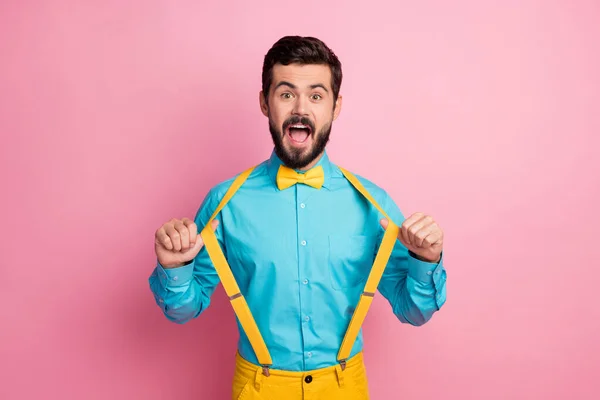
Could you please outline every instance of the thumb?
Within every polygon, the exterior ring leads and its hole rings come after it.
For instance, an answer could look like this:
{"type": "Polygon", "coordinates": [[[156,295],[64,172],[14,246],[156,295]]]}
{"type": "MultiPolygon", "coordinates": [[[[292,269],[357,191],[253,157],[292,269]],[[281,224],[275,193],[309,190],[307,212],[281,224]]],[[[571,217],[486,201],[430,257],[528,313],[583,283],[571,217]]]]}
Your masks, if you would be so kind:
{"type": "Polygon", "coordinates": [[[387,227],[389,224],[388,220],[386,218],[382,218],[380,221],[380,223],[384,230],[388,228],[387,227]]]}
{"type": "MultiPolygon", "coordinates": [[[[389,222],[386,218],[382,218],[380,221],[380,223],[384,230],[386,230],[389,224],[389,222]]],[[[402,234],[402,230],[401,227],[399,231],[397,237],[400,242],[406,246],[407,246],[406,242],[403,238],[402,234]]]]}
{"type": "MultiPolygon", "coordinates": [[[[198,248],[198,251],[203,247],[204,243],[200,233],[198,233],[196,240],[196,241],[194,244],[193,248],[198,248]]],[[[211,227],[214,232],[216,230],[218,225],[219,225],[219,221],[215,219],[216,220],[211,221],[211,227]]]]}

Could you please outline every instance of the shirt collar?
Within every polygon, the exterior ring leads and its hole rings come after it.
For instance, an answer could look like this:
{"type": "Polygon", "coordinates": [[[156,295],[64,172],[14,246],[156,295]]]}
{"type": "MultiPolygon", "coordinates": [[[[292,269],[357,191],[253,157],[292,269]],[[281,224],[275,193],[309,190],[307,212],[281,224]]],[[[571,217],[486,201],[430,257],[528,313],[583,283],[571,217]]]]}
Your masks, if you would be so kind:
{"type": "MultiPolygon", "coordinates": [[[[272,153],[267,163],[267,170],[273,184],[277,187],[276,179],[279,168],[283,163],[280,158],[276,154],[274,148],[272,153]]],[[[324,151],[323,154],[315,166],[322,166],[324,173],[324,180],[323,187],[329,189],[331,179],[331,175],[332,167],[328,156],[326,151],[324,151]]],[[[299,173],[304,173],[307,171],[301,171],[296,169],[295,171],[299,173]]]]}

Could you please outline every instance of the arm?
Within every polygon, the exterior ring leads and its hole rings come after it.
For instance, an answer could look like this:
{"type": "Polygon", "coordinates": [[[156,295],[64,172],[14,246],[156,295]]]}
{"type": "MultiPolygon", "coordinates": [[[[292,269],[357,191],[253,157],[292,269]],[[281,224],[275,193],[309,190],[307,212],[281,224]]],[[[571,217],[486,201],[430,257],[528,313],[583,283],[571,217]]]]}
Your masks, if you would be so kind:
{"type": "MultiPolygon", "coordinates": [[[[431,319],[432,315],[442,307],[446,300],[446,271],[443,265],[443,251],[438,264],[419,260],[416,255],[408,250],[401,242],[397,240],[377,290],[389,301],[396,317],[402,322],[417,326],[422,325],[431,319]]],[[[386,195],[386,199],[382,206],[394,223],[400,226],[405,219],[403,215],[393,200],[386,195]]],[[[380,240],[383,236],[382,229],[380,240]]]]}
{"type": "MultiPolygon", "coordinates": [[[[149,278],[149,285],[157,304],[169,320],[182,324],[198,316],[209,306],[211,296],[219,282],[219,278],[205,248],[203,247],[195,258],[183,266],[174,268],[164,268],[158,261],[156,266],[149,278]]],[[[218,204],[218,200],[211,190],[204,200],[198,211],[194,220],[198,228],[198,233],[202,230],[218,204]]],[[[225,252],[222,236],[223,227],[220,223],[216,231],[216,235],[222,248],[225,252]]],[[[215,218],[220,220],[220,214],[215,218]]]]}

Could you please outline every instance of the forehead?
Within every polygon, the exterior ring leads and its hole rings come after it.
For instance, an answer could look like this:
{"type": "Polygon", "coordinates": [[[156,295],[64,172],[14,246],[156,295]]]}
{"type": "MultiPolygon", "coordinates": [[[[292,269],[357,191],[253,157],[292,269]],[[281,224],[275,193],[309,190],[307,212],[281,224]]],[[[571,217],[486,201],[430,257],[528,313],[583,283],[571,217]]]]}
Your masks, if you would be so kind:
{"type": "Polygon", "coordinates": [[[325,64],[288,64],[290,65],[275,64],[272,70],[273,78],[272,83],[272,87],[275,87],[279,82],[284,81],[291,83],[302,89],[315,84],[323,84],[326,88],[331,89],[331,70],[329,66],[325,64]]]}

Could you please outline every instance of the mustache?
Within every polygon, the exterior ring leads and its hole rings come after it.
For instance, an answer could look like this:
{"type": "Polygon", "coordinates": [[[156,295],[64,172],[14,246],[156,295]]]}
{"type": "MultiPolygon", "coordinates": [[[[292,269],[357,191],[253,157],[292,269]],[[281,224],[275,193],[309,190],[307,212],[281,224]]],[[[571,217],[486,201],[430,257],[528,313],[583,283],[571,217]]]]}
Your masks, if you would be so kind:
{"type": "Polygon", "coordinates": [[[289,118],[283,123],[282,130],[282,132],[285,133],[287,129],[290,125],[299,124],[305,125],[310,127],[311,133],[311,134],[315,132],[315,128],[313,122],[309,119],[306,117],[293,116],[289,118]]]}

